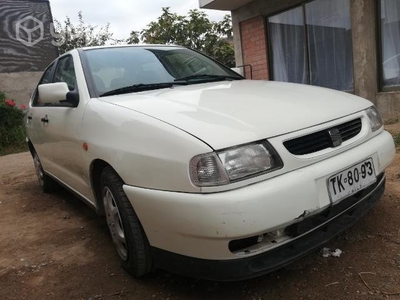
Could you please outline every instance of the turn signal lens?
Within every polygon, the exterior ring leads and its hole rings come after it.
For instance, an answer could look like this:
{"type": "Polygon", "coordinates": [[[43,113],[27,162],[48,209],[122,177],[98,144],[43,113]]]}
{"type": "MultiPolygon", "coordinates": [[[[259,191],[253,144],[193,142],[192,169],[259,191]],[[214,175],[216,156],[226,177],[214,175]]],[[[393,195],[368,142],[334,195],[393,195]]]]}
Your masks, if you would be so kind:
{"type": "Polygon", "coordinates": [[[372,107],[366,110],[366,112],[370,121],[371,129],[373,133],[383,127],[383,121],[381,116],[379,112],[375,106],[372,107]]]}
{"type": "Polygon", "coordinates": [[[208,153],[210,154],[200,155],[193,158],[190,163],[190,176],[193,183],[197,186],[207,187],[208,186],[213,186],[224,185],[229,183],[229,179],[218,158],[215,153],[208,153]]]}

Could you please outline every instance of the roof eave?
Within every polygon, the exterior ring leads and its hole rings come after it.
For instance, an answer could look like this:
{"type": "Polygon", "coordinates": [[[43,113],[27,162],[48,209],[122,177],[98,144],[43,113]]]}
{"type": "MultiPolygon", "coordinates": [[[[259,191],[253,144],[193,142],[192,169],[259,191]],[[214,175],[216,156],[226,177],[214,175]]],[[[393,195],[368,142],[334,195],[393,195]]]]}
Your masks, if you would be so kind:
{"type": "Polygon", "coordinates": [[[255,0],[199,0],[200,9],[201,8],[219,10],[225,10],[232,11],[249,3],[255,0]]]}

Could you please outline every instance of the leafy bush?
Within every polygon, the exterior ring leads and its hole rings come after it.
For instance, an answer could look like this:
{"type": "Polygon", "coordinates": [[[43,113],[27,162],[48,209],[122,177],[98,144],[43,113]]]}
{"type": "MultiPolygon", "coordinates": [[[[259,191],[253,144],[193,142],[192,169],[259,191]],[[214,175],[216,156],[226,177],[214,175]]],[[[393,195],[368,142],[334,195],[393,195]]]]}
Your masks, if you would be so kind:
{"type": "Polygon", "coordinates": [[[24,119],[25,114],[23,110],[26,107],[22,105],[20,109],[16,107],[15,102],[6,98],[6,94],[4,92],[0,92],[0,155],[3,155],[16,152],[20,152],[26,150],[25,136],[24,119]]]}

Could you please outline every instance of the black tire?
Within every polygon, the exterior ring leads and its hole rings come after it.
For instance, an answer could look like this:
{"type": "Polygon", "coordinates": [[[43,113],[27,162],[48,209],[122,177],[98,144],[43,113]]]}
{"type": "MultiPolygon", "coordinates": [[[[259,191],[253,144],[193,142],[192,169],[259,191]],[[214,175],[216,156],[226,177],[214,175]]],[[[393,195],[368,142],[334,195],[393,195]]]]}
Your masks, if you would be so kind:
{"type": "Polygon", "coordinates": [[[123,181],[111,167],[106,167],[103,171],[101,177],[101,199],[104,205],[107,222],[112,238],[123,267],[128,273],[135,277],[141,277],[151,272],[153,265],[151,255],[150,246],[142,226],[136,214],[123,190],[123,181]],[[124,236],[124,242],[119,235],[122,229],[124,236]],[[115,207],[117,208],[118,218],[116,218],[115,207]]]}
{"type": "Polygon", "coordinates": [[[34,164],[39,183],[43,192],[46,193],[50,193],[55,191],[59,189],[59,186],[57,182],[53,179],[47,175],[45,173],[41,164],[41,162],[37,153],[35,152],[34,151],[33,156],[34,164]]]}

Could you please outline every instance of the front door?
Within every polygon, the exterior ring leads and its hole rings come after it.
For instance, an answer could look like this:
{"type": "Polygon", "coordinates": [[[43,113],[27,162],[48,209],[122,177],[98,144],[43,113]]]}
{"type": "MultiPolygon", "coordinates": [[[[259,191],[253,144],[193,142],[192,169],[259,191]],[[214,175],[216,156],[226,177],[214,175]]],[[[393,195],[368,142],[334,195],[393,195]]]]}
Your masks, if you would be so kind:
{"type": "MultiPolygon", "coordinates": [[[[91,198],[90,180],[84,176],[85,172],[84,167],[85,155],[86,155],[81,137],[82,131],[82,122],[85,106],[84,102],[80,101],[77,107],[60,106],[56,105],[47,106],[46,116],[47,120],[43,135],[45,151],[51,153],[51,167],[48,171],[66,185],[85,197],[89,199],[91,198]]],[[[78,89],[75,70],[74,59],[72,55],[67,55],[60,58],[56,65],[52,82],[54,83],[61,82],[67,82],[70,91],[78,89]]]]}
{"type": "MultiPolygon", "coordinates": [[[[51,169],[52,162],[51,157],[51,153],[47,153],[43,143],[43,135],[47,124],[45,121],[45,117],[47,113],[47,107],[40,102],[40,98],[38,94],[38,89],[36,89],[33,95],[31,100],[30,107],[27,117],[27,123],[26,127],[27,133],[31,142],[34,146],[35,150],[39,157],[42,165],[45,170],[51,169]]],[[[39,85],[51,83],[54,74],[55,62],[47,68],[42,77],[39,83],[39,85]]]]}

